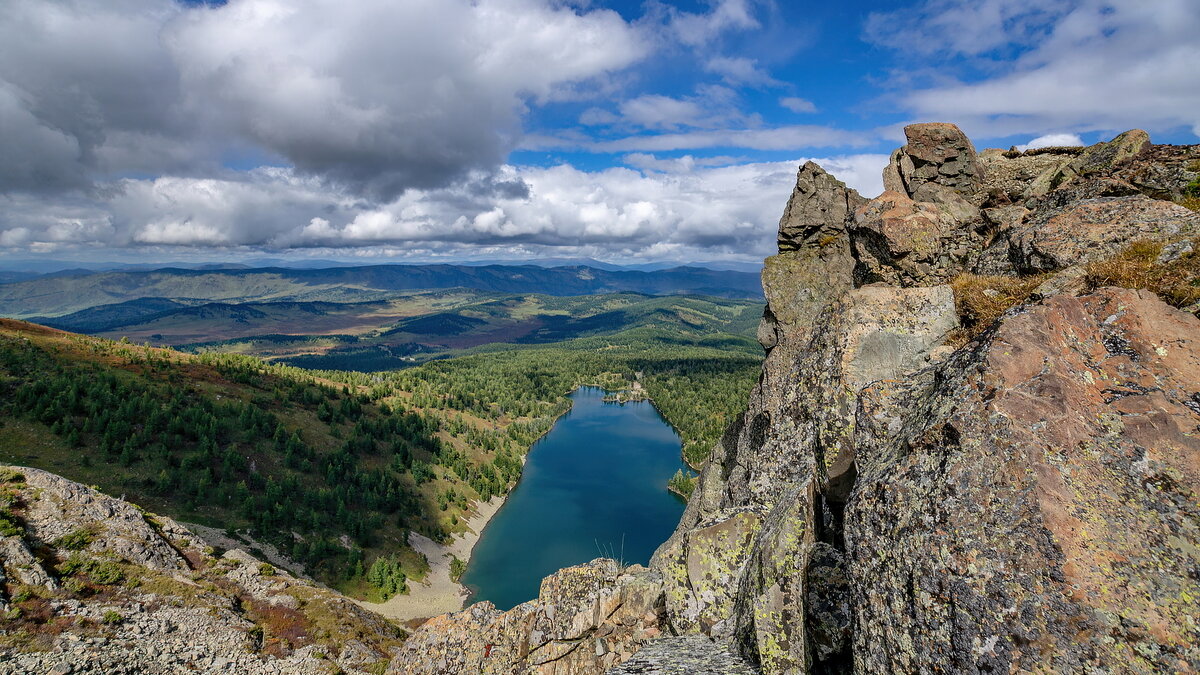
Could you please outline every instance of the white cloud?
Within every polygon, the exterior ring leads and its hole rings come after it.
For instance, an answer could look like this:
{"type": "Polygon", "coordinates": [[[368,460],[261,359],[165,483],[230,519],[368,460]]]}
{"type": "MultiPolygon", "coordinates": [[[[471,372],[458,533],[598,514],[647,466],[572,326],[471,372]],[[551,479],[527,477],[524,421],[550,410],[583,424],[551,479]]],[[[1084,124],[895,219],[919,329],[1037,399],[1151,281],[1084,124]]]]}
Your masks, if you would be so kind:
{"type": "Polygon", "coordinates": [[[980,0],[928,0],[918,9],[873,16],[868,23],[868,36],[913,57],[914,65],[934,69],[940,76],[931,83],[896,93],[901,103],[918,118],[958,121],[969,134],[987,137],[1058,130],[1118,132],[1133,127],[1166,130],[1200,127],[1200,80],[1194,72],[1200,60],[1200,15],[1195,0],[980,0]],[[965,66],[982,69],[985,77],[946,82],[945,74],[965,66]],[[1011,53],[1015,58],[999,57],[1011,53]]]}
{"type": "MultiPolygon", "coordinates": [[[[726,257],[758,258],[773,251],[775,229],[803,159],[785,162],[727,164],[737,158],[680,158],[674,166],[648,155],[626,158],[647,167],[644,172],[620,167],[590,173],[564,165],[545,168],[503,166],[496,175],[479,172],[448,188],[409,191],[383,205],[367,204],[345,191],[287,169],[261,169],[237,175],[240,180],[172,177],[121,181],[109,195],[84,204],[49,204],[30,198],[11,199],[3,206],[12,218],[0,226],[0,244],[13,247],[175,246],[190,250],[203,247],[279,249],[400,247],[413,250],[446,252],[480,248],[500,252],[534,251],[554,255],[598,255],[608,257],[654,257],[669,251],[683,259],[726,257]]],[[[866,195],[878,192],[885,155],[856,155],[815,160],[866,195]]]]}
{"type": "Polygon", "coordinates": [[[1075,147],[1084,145],[1082,139],[1076,134],[1067,134],[1059,133],[1040,136],[1024,144],[1017,145],[1016,148],[1021,151],[1050,147],[1075,147]]]}
{"type": "Polygon", "coordinates": [[[696,126],[702,124],[706,112],[696,101],[679,99],[660,95],[645,95],[621,103],[619,107],[623,120],[640,127],[650,129],[673,129],[683,126],[696,126]]]}
{"type": "Polygon", "coordinates": [[[518,141],[525,106],[586,85],[643,58],[654,45],[611,9],[578,10],[556,0],[356,0],[236,0],[217,7],[185,8],[172,0],[81,0],[71,3],[11,0],[0,23],[0,117],[7,131],[0,138],[0,190],[78,186],[131,171],[155,173],[212,173],[227,154],[266,155],[364,194],[388,199],[409,186],[432,187],[502,162],[518,141]]]}
{"type": "Polygon", "coordinates": [[[696,47],[707,45],[726,31],[739,30],[748,30],[761,27],[753,12],[754,0],[714,0],[711,11],[702,13],[693,13],[682,11],[672,7],[668,9],[668,26],[678,40],[684,44],[696,47]]]}
{"type": "Polygon", "coordinates": [[[797,97],[785,97],[780,99],[780,105],[789,110],[796,113],[813,113],[817,111],[816,106],[811,101],[797,97]]]}
{"type": "Polygon", "coordinates": [[[653,155],[644,153],[632,153],[624,156],[621,161],[626,165],[648,171],[653,171],[669,173],[685,173],[694,171],[698,168],[721,166],[727,166],[732,164],[747,163],[747,159],[727,156],[697,157],[686,155],[675,158],[659,158],[653,155]]]}
{"type": "Polygon", "coordinates": [[[613,140],[588,143],[585,147],[600,152],[619,152],[693,150],[707,148],[738,148],[779,151],[821,147],[862,147],[874,141],[875,134],[871,132],[859,132],[818,125],[791,125],[761,129],[727,129],[705,130],[634,136],[613,140]]]}

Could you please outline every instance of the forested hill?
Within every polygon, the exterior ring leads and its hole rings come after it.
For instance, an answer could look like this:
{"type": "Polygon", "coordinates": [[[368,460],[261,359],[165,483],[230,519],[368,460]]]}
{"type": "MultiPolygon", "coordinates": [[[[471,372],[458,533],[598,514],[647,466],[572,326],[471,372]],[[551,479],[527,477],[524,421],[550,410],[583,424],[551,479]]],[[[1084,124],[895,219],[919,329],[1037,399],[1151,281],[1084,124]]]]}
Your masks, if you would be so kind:
{"type": "Polygon", "coordinates": [[[689,460],[699,462],[743,402],[761,357],[756,343],[743,337],[639,328],[620,334],[504,353],[452,359],[393,373],[370,374],[304,370],[267,364],[255,358],[231,354],[189,354],[64,332],[19,321],[0,319],[0,461],[50,470],[184,521],[244,532],[274,545],[318,578],[356,596],[378,598],[403,590],[406,578],[423,574],[423,561],[406,544],[407,529],[441,540],[462,529],[475,501],[509,491],[520,475],[521,456],[569,405],[566,394],[583,383],[620,389],[637,377],[684,439],[689,460]]]}
{"type": "Polygon", "coordinates": [[[535,266],[382,265],[376,266],[299,269],[270,268],[215,270],[163,269],[148,271],[112,271],[76,276],[57,276],[0,284],[0,317],[58,316],[96,306],[144,298],[157,298],[233,302],[290,300],[344,302],[377,300],[405,290],[461,288],[508,293],[543,293],[553,295],[580,295],[626,291],[656,295],[699,294],[730,298],[762,298],[758,274],[685,267],[654,271],[604,270],[584,266],[547,268],[535,266]]]}

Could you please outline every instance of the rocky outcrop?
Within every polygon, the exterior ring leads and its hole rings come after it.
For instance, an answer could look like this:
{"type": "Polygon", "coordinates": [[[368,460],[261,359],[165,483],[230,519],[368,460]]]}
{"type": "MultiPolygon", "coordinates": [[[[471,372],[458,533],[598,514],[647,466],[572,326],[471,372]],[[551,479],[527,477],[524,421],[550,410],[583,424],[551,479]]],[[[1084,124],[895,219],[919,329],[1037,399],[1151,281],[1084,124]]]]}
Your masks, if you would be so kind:
{"type": "Polygon", "coordinates": [[[857,208],[867,201],[843,183],[826,172],[816,163],[809,161],[798,170],[796,185],[779,224],[778,247],[781,253],[800,249],[814,242],[828,241],[845,235],[843,226],[857,208]]]}
{"type": "Polygon", "coordinates": [[[231,673],[274,674],[346,672],[363,673],[386,662],[404,635],[397,627],[339,595],[269,566],[237,549],[219,556],[188,530],[172,520],[143,512],[136,506],[38,469],[0,466],[0,506],[16,532],[0,539],[0,566],[5,613],[0,619],[0,673],[231,673]]]}
{"type": "Polygon", "coordinates": [[[588,564],[564,569],[543,580],[538,599],[501,613],[488,602],[478,603],[465,610],[432,619],[407,641],[388,669],[390,673],[420,674],[467,673],[494,674],[523,673],[542,675],[571,675],[602,672],[629,659],[646,642],[662,635],[660,627],[663,602],[662,584],[656,573],[636,566],[623,569],[615,560],[601,559],[588,564]]]}
{"type": "Polygon", "coordinates": [[[1137,130],[1091,148],[977,152],[953,124],[912,125],[885,172],[885,194],[866,202],[811,162],[802,167],[779,230],[780,254],[767,259],[762,278],[767,304],[758,335],[766,351],[761,378],[705,466],[676,532],[633,577],[655,609],[634,622],[602,618],[631,575],[592,562],[588,593],[547,594],[502,615],[486,605],[436,619],[420,629],[391,667],[398,672],[597,673],[646,646],[612,673],[656,672],[801,673],[1189,672],[1200,669],[1200,500],[1200,319],[1143,291],[1089,287],[1088,267],[1139,241],[1162,242],[1161,262],[1196,254],[1197,214],[1160,200],[1193,179],[1200,147],[1154,146],[1137,130]],[[969,342],[959,327],[957,279],[987,275],[1036,289],[969,342]],[[489,644],[514,655],[501,668],[477,659],[489,644]],[[562,611],[571,630],[533,628],[562,611]],[[560,656],[555,669],[538,652],[560,656]],[[432,652],[440,672],[421,659],[432,652]]]}
{"type": "Polygon", "coordinates": [[[1129,196],[1106,196],[1073,201],[1038,209],[1028,221],[1013,226],[1010,231],[1010,255],[1017,272],[1032,273],[1054,271],[1113,255],[1133,241],[1162,241],[1200,234],[1200,214],[1178,205],[1137,194],[1129,196]]]}
{"type": "Polygon", "coordinates": [[[787,314],[774,343],[790,345],[786,358],[767,364],[748,408],[715,452],[676,534],[658,551],[652,564],[670,581],[667,620],[672,632],[698,631],[731,644],[766,673],[839,672],[879,673],[1114,670],[1144,672],[1195,668],[1196,564],[1195,464],[1199,406],[1188,396],[1200,371],[1200,322],[1144,293],[1112,290],[1078,299],[1061,293],[1082,290],[1081,266],[1140,240],[1170,239],[1197,233],[1193,212],[1148,197],[1128,181],[1105,175],[1150,152],[1123,139],[1080,153],[1048,153],[1035,161],[993,152],[982,163],[952,129],[913,129],[885,175],[888,192],[858,209],[846,229],[856,273],[831,280],[843,267],[822,269],[820,291],[805,296],[806,277],[771,278],[770,287],[789,288],[788,294],[768,294],[768,316],[787,314]],[[1044,283],[1044,304],[1005,319],[983,339],[956,351],[943,343],[957,325],[953,295],[943,283],[964,272],[1014,274],[1064,270],[1063,283],[1044,283]],[[1174,476],[1172,495],[1150,491],[1136,469],[1141,447],[1162,447],[1173,459],[1153,470],[1174,476]],[[1156,527],[1159,535],[1140,552],[1121,526],[1156,527]],[[1076,174],[1051,186],[1045,175],[1071,164],[1076,174]],[[1126,324],[1139,327],[1142,352],[1128,346],[1126,324]],[[1158,350],[1169,342],[1178,361],[1167,363],[1158,350]],[[1076,586],[1085,567],[1091,583],[1086,592],[1076,586]],[[724,585],[738,577],[732,605],[724,585]],[[705,536],[717,526],[738,536],[705,536]],[[822,302],[788,303],[794,297],[820,297],[822,302]],[[1128,587],[1149,590],[1133,602],[1128,587]],[[1181,382],[1176,367],[1191,374],[1181,382]]]}

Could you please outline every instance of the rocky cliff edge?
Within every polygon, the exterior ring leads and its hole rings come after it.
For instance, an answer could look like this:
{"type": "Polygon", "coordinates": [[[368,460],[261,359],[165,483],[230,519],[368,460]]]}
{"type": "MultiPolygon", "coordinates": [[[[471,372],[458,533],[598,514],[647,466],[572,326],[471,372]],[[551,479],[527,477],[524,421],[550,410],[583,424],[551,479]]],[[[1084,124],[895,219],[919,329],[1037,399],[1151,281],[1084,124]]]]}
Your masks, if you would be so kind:
{"type": "Polygon", "coordinates": [[[867,201],[814,163],[802,166],[779,229],[779,254],[767,260],[762,279],[768,303],[758,335],[767,353],[745,412],[716,446],[675,534],[656,553],[648,569],[624,569],[604,559],[548,577],[539,598],[504,614],[485,604],[438,618],[416,631],[390,665],[394,673],[741,673],[1158,673],[1200,671],[1200,303],[1200,215],[1173,202],[1199,196],[1200,146],[1156,146],[1138,129],[1092,147],[978,152],[954,124],[911,125],[884,173],[885,193],[867,201]]]}

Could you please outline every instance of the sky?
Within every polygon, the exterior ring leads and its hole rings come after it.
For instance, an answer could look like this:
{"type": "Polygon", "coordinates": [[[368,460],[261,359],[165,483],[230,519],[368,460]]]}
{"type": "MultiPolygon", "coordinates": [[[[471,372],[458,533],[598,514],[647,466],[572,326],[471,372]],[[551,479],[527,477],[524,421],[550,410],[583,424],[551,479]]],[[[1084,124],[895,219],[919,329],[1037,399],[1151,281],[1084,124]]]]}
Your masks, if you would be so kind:
{"type": "Polygon", "coordinates": [[[938,0],[839,2],[796,0],[227,0],[4,0],[0,20],[0,257],[88,260],[235,260],[256,256],[373,261],[433,261],[589,257],[612,262],[758,260],[774,252],[775,231],[801,162],[811,159],[870,198],[882,190],[881,171],[908,122],[947,121],[959,124],[980,148],[1094,143],[1136,126],[1160,143],[1200,143],[1200,3],[1195,0],[938,0]]]}

